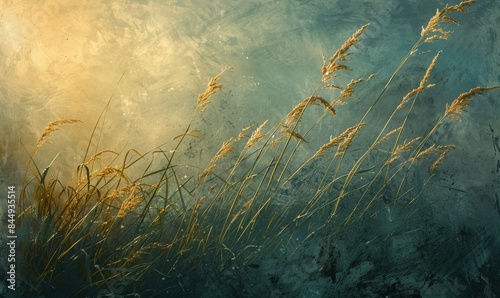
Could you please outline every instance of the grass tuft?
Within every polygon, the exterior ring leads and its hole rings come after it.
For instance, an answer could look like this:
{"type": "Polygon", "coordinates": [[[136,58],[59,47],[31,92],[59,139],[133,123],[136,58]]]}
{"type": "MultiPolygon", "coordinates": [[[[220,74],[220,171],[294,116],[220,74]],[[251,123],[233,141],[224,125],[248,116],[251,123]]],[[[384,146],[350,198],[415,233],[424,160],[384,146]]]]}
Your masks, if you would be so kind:
{"type": "Polygon", "coordinates": [[[421,132],[408,130],[420,94],[437,85],[428,82],[442,52],[438,52],[430,62],[419,84],[405,95],[399,104],[393,106],[382,125],[371,125],[369,116],[375,114],[385,94],[404,66],[423,44],[450,37],[451,31],[442,30],[444,23],[459,25],[448,13],[461,12],[475,1],[464,1],[457,5],[446,7],[436,12],[415,43],[382,88],[369,92],[375,96],[366,99],[368,106],[362,115],[326,139],[319,128],[320,123],[338,121],[349,98],[355,98],[357,88],[372,88],[370,79],[352,79],[345,85],[334,81],[339,75],[353,70],[348,65],[352,46],[361,41],[361,36],[368,25],[362,25],[328,60],[324,59],[315,89],[272,126],[266,120],[250,134],[251,127],[243,128],[238,135],[228,139],[205,165],[193,166],[190,175],[180,174],[185,168],[177,156],[192,141],[203,137],[203,113],[208,107],[213,95],[223,88],[218,82],[228,68],[209,80],[208,88],[199,95],[190,121],[183,133],[176,136],[172,148],[160,147],[144,154],[132,149],[126,152],[98,148],[100,137],[97,128],[104,121],[109,101],[92,131],[87,149],[94,148],[96,153],[75,167],[75,178],[64,185],[59,179],[56,163],[37,165],[37,152],[60,125],[80,122],[75,119],[60,119],[49,123],[39,138],[28,163],[26,177],[21,196],[19,224],[29,240],[21,243],[23,284],[29,285],[32,295],[63,296],[69,293],[76,296],[125,296],[143,292],[160,279],[172,279],[168,286],[177,286],[174,275],[206,266],[222,270],[233,263],[247,264],[282,247],[288,246],[296,233],[305,231],[309,238],[317,234],[333,240],[347,230],[352,223],[377,214],[379,210],[396,203],[409,204],[414,201],[450,151],[457,146],[430,143],[431,135],[448,119],[457,119],[474,97],[500,88],[499,86],[477,87],[463,93],[445,107],[443,113],[428,131],[421,132]],[[424,185],[410,185],[407,181],[417,165],[429,167],[430,171],[424,185]],[[314,137],[325,140],[305,158],[301,148],[314,137]],[[318,107],[324,111],[320,117],[309,115],[309,109],[318,107]],[[99,158],[108,154],[114,157],[107,165],[99,158]],[[152,162],[159,159],[163,161],[161,167],[152,162]]]}

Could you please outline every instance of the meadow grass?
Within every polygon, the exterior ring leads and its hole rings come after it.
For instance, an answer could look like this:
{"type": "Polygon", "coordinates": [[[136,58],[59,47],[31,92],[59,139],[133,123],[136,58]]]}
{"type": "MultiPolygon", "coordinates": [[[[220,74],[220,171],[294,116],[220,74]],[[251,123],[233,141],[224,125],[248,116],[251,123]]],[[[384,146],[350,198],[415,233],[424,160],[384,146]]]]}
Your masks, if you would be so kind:
{"type": "Polygon", "coordinates": [[[422,30],[419,38],[383,86],[369,93],[375,97],[363,99],[369,104],[353,125],[343,128],[340,134],[328,136],[318,135],[326,140],[310,156],[303,158],[298,152],[311,136],[319,132],[318,125],[324,121],[333,122],[342,115],[341,109],[355,98],[357,87],[372,88],[371,77],[350,80],[345,86],[336,85],[336,77],[353,70],[347,65],[352,53],[350,49],[359,42],[368,24],[361,27],[328,59],[324,56],[316,87],[273,127],[266,121],[257,126],[243,128],[238,135],[228,138],[208,162],[196,169],[185,179],[178,173],[182,165],[178,156],[191,141],[202,137],[201,119],[222,86],[219,82],[229,67],[210,79],[207,89],[199,95],[191,120],[183,133],[175,137],[173,147],[159,147],[148,153],[133,149],[123,152],[99,148],[100,130],[109,102],[92,131],[86,153],[69,184],[58,180],[57,166],[36,164],[37,156],[49,142],[50,136],[65,125],[78,125],[78,119],[58,119],[48,124],[30,154],[21,197],[19,223],[28,240],[22,242],[20,249],[23,260],[22,282],[34,294],[70,293],[74,295],[123,296],[147,292],[148,281],[171,278],[174,272],[186,272],[204,265],[221,271],[230,264],[252,262],[288,243],[297,231],[305,232],[307,236],[301,243],[315,235],[331,238],[346,231],[351,223],[377,214],[377,208],[398,204],[412,204],[448,153],[457,147],[452,144],[435,144],[430,142],[432,134],[445,122],[457,120],[474,97],[499,86],[477,87],[464,92],[444,107],[442,114],[427,132],[419,134],[408,130],[419,95],[436,86],[429,78],[442,52],[435,53],[417,86],[400,99],[384,97],[403,67],[425,44],[450,37],[448,26],[459,24],[448,14],[463,11],[475,1],[464,1],[459,4],[438,10],[422,30]],[[373,127],[366,121],[377,111],[375,107],[390,99],[393,106],[381,126],[373,127]],[[416,166],[430,168],[421,185],[408,183],[416,166]],[[309,109],[321,109],[324,113],[318,118],[308,119],[309,109]]]}

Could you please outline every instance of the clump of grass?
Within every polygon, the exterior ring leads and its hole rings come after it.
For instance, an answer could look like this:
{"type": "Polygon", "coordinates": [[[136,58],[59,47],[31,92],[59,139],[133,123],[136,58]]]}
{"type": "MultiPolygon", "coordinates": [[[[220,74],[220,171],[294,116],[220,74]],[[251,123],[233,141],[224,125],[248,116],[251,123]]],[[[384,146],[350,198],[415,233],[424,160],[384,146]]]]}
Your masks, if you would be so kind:
{"type": "Polygon", "coordinates": [[[200,94],[191,120],[183,133],[177,136],[173,148],[157,148],[151,152],[100,150],[93,130],[87,151],[95,147],[95,153],[78,164],[73,183],[65,184],[60,182],[53,164],[41,171],[35,161],[38,149],[46,143],[46,139],[61,124],[77,124],[77,120],[60,119],[49,124],[39,139],[28,164],[32,178],[28,179],[21,195],[20,224],[31,240],[22,243],[21,252],[24,258],[23,281],[36,293],[114,296],[148,292],[147,281],[173,278],[173,272],[183,272],[204,265],[222,269],[234,262],[249,262],[289,241],[298,230],[307,232],[309,238],[320,233],[330,238],[344,231],[352,222],[364,219],[375,206],[413,202],[424,185],[408,186],[407,179],[417,164],[428,163],[430,179],[454,145],[429,144],[430,137],[445,121],[457,119],[474,96],[499,88],[495,86],[474,88],[463,93],[445,107],[443,114],[427,132],[414,135],[407,129],[419,94],[436,85],[428,82],[441,54],[437,53],[431,61],[419,84],[398,101],[382,126],[369,130],[368,116],[373,114],[377,105],[387,90],[404,65],[423,44],[450,37],[450,33],[441,27],[446,23],[459,24],[447,14],[461,11],[475,1],[464,1],[459,4],[439,10],[423,30],[418,40],[368,106],[365,113],[352,125],[344,128],[340,134],[330,136],[309,156],[302,159],[297,152],[310,136],[319,131],[316,126],[324,120],[333,121],[342,114],[338,109],[356,96],[356,88],[366,84],[373,76],[363,79],[353,79],[344,86],[332,82],[342,72],[352,71],[348,64],[352,46],[360,42],[367,25],[360,27],[327,61],[324,55],[317,86],[272,128],[266,120],[250,133],[251,127],[244,128],[239,135],[226,140],[206,165],[202,165],[186,179],[180,179],[177,152],[182,151],[188,141],[201,138],[198,120],[209,107],[212,96],[223,87],[218,83],[226,69],[211,79],[205,91],[200,94]],[[310,125],[304,125],[309,108],[323,108],[323,114],[310,125]],[[285,195],[293,201],[278,204],[278,198],[301,185],[307,185],[307,191],[285,195]],[[96,163],[104,155],[112,156],[111,163],[103,165],[96,163]],[[163,159],[163,165],[158,168],[152,160],[163,159]]]}

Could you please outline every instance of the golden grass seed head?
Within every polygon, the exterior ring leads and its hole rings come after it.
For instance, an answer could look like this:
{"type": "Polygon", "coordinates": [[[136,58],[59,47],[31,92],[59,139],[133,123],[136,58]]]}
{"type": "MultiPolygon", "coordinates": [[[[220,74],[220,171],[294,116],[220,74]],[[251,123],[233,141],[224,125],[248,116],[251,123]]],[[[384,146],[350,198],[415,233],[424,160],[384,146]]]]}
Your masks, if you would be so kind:
{"type": "Polygon", "coordinates": [[[446,147],[442,152],[438,158],[436,160],[431,166],[429,170],[432,174],[435,170],[441,163],[444,158],[453,147],[446,147]]]}
{"type": "Polygon", "coordinates": [[[345,89],[341,91],[341,97],[344,98],[352,98],[353,96],[354,90],[354,86],[355,86],[363,81],[363,79],[353,80],[351,78],[351,80],[348,84],[345,89]]]}
{"type": "Polygon", "coordinates": [[[143,198],[141,195],[136,196],[132,195],[127,198],[122,204],[118,212],[117,217],[118,218],[122,218],[127,215],[127,214],[138,206],[141,202],[143,198]]]}
{"type": "Polygon", "coordinates": [[[461,94],[450,104],[446,104],[445,112],[445,116],[450,117],[457,120],[460,120],[458,115],[465,111],[465,107],[469,105],[471,101],[473,96],[482,94],[486,91],[493,90],[500,90],[500,86],[490,86],[488,87],[477,87],[473,88],[468,91],[461,94]]]}
{"type": "Polygon", "coordinates": [[[346,52],[354,45],[362,40],[358,38],[361,34],[368,26],[368,24],[365,24],[359,29],[348,39],[344,43],[331,57],[327,64],[323,53],[322,79],[323,83],[328,81],[335,76],[334,72],[338,70],[352,70],[347,66],[339,63],[339,61],[347,61],[348,57],[351,53],[346,52]]]}
{"type": "Polygon", "coordinates": [[[199,177],[199,181],[200,180],[206,177],[211,173],[212,173],[216,165],[215,163],[210,163],[203,171],[200,175],[199,177]]]}
{"type": "Polygon", "coordinates": [[[84,163],[87,165],[88,165],[96,161],[102,154],[107,153],[112,153],[116,155],[120,154],[113,150],[103,150],[99,152],[90,157],[87,162],[84,163]]]}
{"type": "Polygon", "coordinates": [[[235,148],[236,147],[229,145],[235,141],[232,137],[228,141],[224,142],[220,149],[212,159],[213,162],[224,157],[231,152],[233,152],[235,148]]]}
{"type": "Polygon", "coordinates": [[[250,148],[254,146],[259,140],[265,137],[265,134],[262,133],[263,128],[267,125],[268,121],[269,120],[266,120],[253,132],[251,136],[247,142],[245,146],[245,148],[250,148]]]}
{"type": "Polygon", "coordinates": [[[399,155],[404,152],[408,151],[411,146],[416,142],[421,139],[421,137],[417,137],[407,142],[406,141],[402,144],[398,145],[396,149],[393,154],[394,155],[399,155]]]}
{"type": "Polygon", "coordinates": [[[69,119],[61,118],[54,121],[50,122],[44,130],[39,138],[38,137],[37,143],[35,147],[35,152],[42,146],[46,143],[51,143],[46,139],[55,131],[60,130],[59,126],[65,124],[69,124],[79,122],[83,122],[77,119],[69,119]]]}
{"type": "Polygon", "coordinates": [[[280,131],[280,133],[287,134],[292,137],[296,140],[299,141],[299,140],[308,143],[304,138],[304,137],[297,132],[290,129],[283,129],[285,130],[280,131]]]}
{"type": "Polygon", "coordinates": [[[400,127],[394,129],[390,131],[377,142],[380,143],[381,143],[385,141],[395,134],[397,132],[401,130],[402,129],[401,125],[400,127]]]}
{"type": "Polygon", "coordinates": [[[97,171],[96,175],[98,176],[102,176],[115,175],[119,176],[123,178],[126,178],[122,170],[119,169],[115,167],[109,166],[106,167],[101,169],[97,171]]]}
{"type": "MultiPolygon", "coordinates": [[[[321,146],[319,150],[314,154],[312,158],[323,155],[329,148],[340,146],[346,147],[352,141],[359,131],[365,124],[363,123],[359,123],[361,124],[358,124],[348,128],[338,136],[334,138],[334,137],[330,136],[330,141],[327,143],[321,146]]],[[[342,149],[346,149],[348,148],[344,148],[342,149]]]]}
{"type": "Polygon", "coordinates": [[[233,67],[229,67],[224,69],[223,69],[219,74],[212,78],[211,78],[209,82],[206,90],[198,96],[197,105],[196,109],[200,110],[202,112],[205,110],[209,103],[210,103],[209,98],[219,90],[222,89],[222,85],[218,85],[217,82],[225,71],[232,69],[233,69],[233,67]]]}
{"type": "Polygon", "coordinates": [[[450,22],[456,25],[460,24],[454,19],[446,15],[447,13],[455,11],[461,12],[465,12],[464,7],[472,5],[476,1],[472,0],[467,1],[463,1],[456,5],[452,6],[447,6],[440,10],[438,8],[435,14],[429,21],[426,27],[422,27],[421,33],[421,37],[425,37],[431,33],[438,33],[434,35],[426,38],[423,42],[431,42],[435,40],[448,38],[452,32],[443,30],[444,29],[437,27],[443,22],[450,22]]]}

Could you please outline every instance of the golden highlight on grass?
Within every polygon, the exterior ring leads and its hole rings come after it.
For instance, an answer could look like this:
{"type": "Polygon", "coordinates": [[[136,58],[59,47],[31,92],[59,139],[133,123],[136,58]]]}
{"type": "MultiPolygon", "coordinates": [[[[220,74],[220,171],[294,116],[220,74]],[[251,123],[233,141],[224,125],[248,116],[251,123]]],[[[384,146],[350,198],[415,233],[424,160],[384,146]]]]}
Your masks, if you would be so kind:
{"type": "Polygon", "coordinates": [[[63,125],[64,124],[69,124],[79,122],[83,122],[77,119],[69,119],[61,118],[54,121],[50,122],[46,128],[44,130],[39,138],[38,137],[37,143],[34,150],[34,154],[41,147],[46,143],[51,143],[46,139],[55,131],[60,130],[59,126],[63,125]]]}
{"type": "Polygon", "coordinates": [[[211,78],[207,88],[204,92],[199,95],[197,102],[197,109],[201,111],[204,111],[209,103],[210,103],[209,98],[219,90],[222,88],[222,85],[218,85],[217,82],[225,71],[233,69],[234,68],[230,67],[222,70],[219,74],[212,78],[211,78]]]}
{"type": "Polygon", "coordinates": [[[361,123],[359,124],[358,124],[348,128],[338,136],[334,138],[330,135],[330,141],[327,143],[321,146],[319,150],[313,155],[313,158],[325,154],[327,151],[327,149],[339,146],[341,146],[345,147],[346,145],[351,143],[354,138],[360,130],[365,124],[361,123]]]}
{"type": "Polygon", "coordinates": [[[128,196],[129,194],[134,192],[137,185],[135,184],[129,184],[122,187],[118,188],[114,190],[105,197],[105,200],[109,200],[111,201],[115,200],[124,195],[126,195],[128,196]]]}
{"type": "Polygon", "coordinates": [[[444,158],[449,152],[450,150],[458,148],[457,146],[453,145],[448,145],[446,146],[438,146],[434,149],[437,151],[441,151],[441,153],[434,163],[431,165],[429,169],[432,174],[435,170],[441,163],[444,158]]]}
{"type": "Polygon", "coordinates": [[[361,41],[362,40],[358,38],[362,33],[368,26],[368,23],[356,31],[330,58],[327,65],[325,58],[325,55],[323,54],[322,79],[323,83],[329,81],[336,76],[334,73],[338,70],[352,70],[347,66],[339,62],[341,61],[349,61],[348,57],[350,54],[348,51],[352,46],[361,41]]]}
{"type": "Polygon", "coordinates": [[[280,133],[287,134],[293,137],[295,140],[299,141],[305,141],[303,142],[308,143],[307,140],[305,140],[303,136],[296,132],[292,130],[288,129],[283,129],[285,130],[280,131],[280,133]]]}
{"type": "Polygon", "coordinates": [[[285,118],[285,122],[284,126],[290,130],[301,118],[307,106],[319,105],[315,102],[318,102],[335,117],[336,116],[336,112],[333,106],[338,102],[336,101],[330,103],[321,96],[313,95],[306,98],[297,105],[287,114],[285,118]]]}
{"type": "Polygon", "coordinates": [[[346,88],[341,91],[341,98],[351,98],[355,95],[353,95],[354,91],[354,86],[362,82],[363,80],[361,79],[357,79],[359,80],[351,80],[348,84],[346,88]]]}
{"type": "Polygon", "coordinates": [[[445,116],[450,117],[457,120],[460,120],[458,115],[465,111],[465,107],[469,105],[471,101],[473,96],[480,95],[486,91],[493,90],[499,90],[500,88],[499,86],[490,86],[488,87],[477,87],[470,89],[470,90],[459,95],[450,105],[446,104],[445,116]]]}
{"type": "Polygon", "coordinates": [[[142,196],[138,195],[139,196],[130,195],[132,196],[127,197],[121,206],[116,217],[118,219],[125,217],[128,213],[129,212],[136,208],[142,201],[142,196]]]}
{"type": "Polygon", "coordinates": [[[116,156],[117,155],[119,155],[119,153],[113,150],[103,150],[99,152],[98,152],[89,158],[87,162],[85,162],[86,165],[90,165],[91,164],[100,158],[100,156],[106,153],[112,153],[116,156]]]}
{"type": "MultiPolygon", "coordinates": [[[[403,127],[401,126],[399,127],[398,127],[390,131],[377,142],[380,143],[381,143],[387,140],[395,134],[399,132],[400,132],[403,127]]],[[[399,107],[398,108],[399,110],[399,107]]]]}
{"type": "Polygon", "coordinates": [[[407,142],[406,141],[402,144],[398,145],[397,146],[393,153],[392,153],[390,158],[386,161],[385,165],[389,165],[399,158],[401,154],[408,151],[412,145],[414,145],[417,141],[421,139],[421,137],[417,137],[407,142]]]}
{"type": "Polygon", "coordinates": [[[463,8],[471,5],[476,1],[473,0],[463,1],[456,5],[451,6],[447,6],[441,10],[437,9],[436,14],[431,18],[426,27],[422,27],[421,37],[429,36],[427,35],[434,33],[434,35],[426,38],[424,42],[429,42],[440,39],[447,39],[450,35],[452,31],[446,31],[439,26],[444,22],[450,22],[456,25],[460,25],[457,21],[447,15],[448,13],[456,11],[461,12],[465,12],[467,11],[463,8]]]}
{"type": "Polygon", "coordinates": [[[441,53],[441,51],[439,51],[433,59],[431,63],[427,69],[426,72],[419,85],[420,86],[416,88],[407,93],[403,98],[403,99],[397,109],[402,109],[405,103],[406,104],[412,96],[418,93],[422,93],[423,92],[425,88],[429,89],[435,86],[435,84],[429,84],[426,86],[425,85],[430,77],[430,75],[435,66],[436,62],[439,57],[441,53]]]}
{"type": "Polygon", "coordinates": [[[126,177],[121,169],[115,167],[109,166],[95,172],[94,174],[97,176],[103,176],[114,175],[119,176],[123,178],[127,178],[126,177]]]}
{"type": "Polygon", "coordinates": [[[212,173],[216,165],[217,160],[224,158],[225,156],[234,151],[235,147],[231,145],[231,144],[236,141],[232,138],[231,137],[228,141],[224,142],[220,149],[219,150],[214,156],[211,160],[209,164],[201,174],[200,173],[199,180],[200,180],[212,173]]]}
{"type": "Polygon", "coordinates": [[[247,148],[251,148],[256,145],[258,141],[265,137],[265,134],[262,133],[263,128],[267,125],[268,121],[269,120],[266,120],[254,131],[247,142],[245,146],[247,148]]]}

